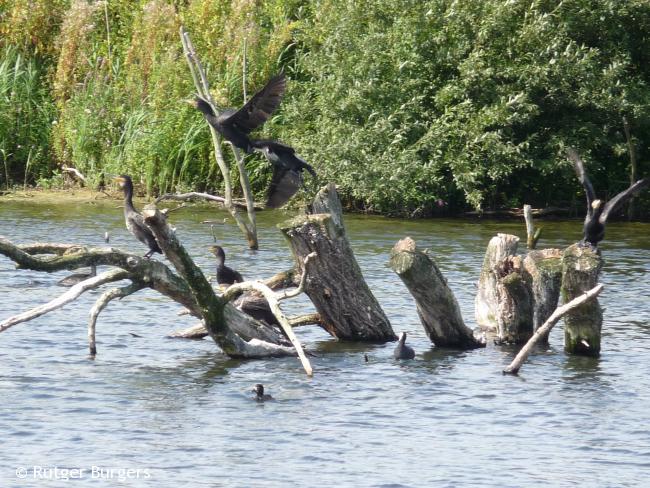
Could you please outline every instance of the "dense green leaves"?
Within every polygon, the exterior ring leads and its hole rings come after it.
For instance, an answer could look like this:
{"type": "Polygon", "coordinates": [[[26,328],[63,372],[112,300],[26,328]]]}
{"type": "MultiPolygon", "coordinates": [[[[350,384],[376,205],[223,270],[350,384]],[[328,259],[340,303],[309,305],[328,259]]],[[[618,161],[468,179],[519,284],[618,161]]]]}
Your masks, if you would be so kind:
{"type": "MultiPolygon", "coordinates": [[[[623,116],[628,119],[641,175],[650,173],[648,159],[650,119],[650,3],[644,0],[487,0],[480,2],[468,0],[324,0],[312,2],[293,0],[169,1],[54,2],[52,25],[40,27],[35,18],[43,15],[42,0],[37,0],[32,19],[24,1],[0,8],[0,29],[6,58],[22,53],[39,73],[36,94],[29,99],[32,135],[41,156],[77,166],[95,179],[103,171],[130,171],[152,192],[185,188],[218,189],[220,182],[212,160],[209,135],[200,116],[181,102],[194,92],[178,42],[178,26],[186,25],[206,66],[217,102],[228,107],[243,103],[242,62],[246,43],[248,96],[272,74],[283,68],[291,79],[281,111],[265,127],[264,134],[289,143],[327,179],[336,181],[351,207],[391,214],[418,215],[508,205],[565,205],[582,201],[581,191],[564,156],[566,146],[575,145],[588,163],[597,191],[606,197],[629,184],[629,147],[623,128],[623,116]]],[[[268,166],[257,157],[248,157],[255,190],[262,191],[269,178],[268,166]]],[[[16,120],[16,99],[0,101],[0,121],[16,120]]],[[[4,150],[14,155],[13,168],[27,160],[9,145],[4,150]]],[[[14,181],[23,174],[17,169],[10,176],[14,181]]]]}

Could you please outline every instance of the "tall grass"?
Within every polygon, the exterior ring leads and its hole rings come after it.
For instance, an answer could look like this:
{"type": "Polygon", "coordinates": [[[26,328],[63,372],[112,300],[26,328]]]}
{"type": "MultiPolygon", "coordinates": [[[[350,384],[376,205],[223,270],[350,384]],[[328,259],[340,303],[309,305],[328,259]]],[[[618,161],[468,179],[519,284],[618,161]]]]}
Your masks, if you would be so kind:
{"type": "Polygon", "coordinates": [[[49,98],[43,70],[35,58],[27,58],[15,47],[7,46],[0,51],[0,151],[3,161],[3,171],[0,175],[0,185],[8,187],[18,182],[32,181],[48,173],[49,165],[49,137],[51,124],[54,114],[54,106],[49,98]]]}

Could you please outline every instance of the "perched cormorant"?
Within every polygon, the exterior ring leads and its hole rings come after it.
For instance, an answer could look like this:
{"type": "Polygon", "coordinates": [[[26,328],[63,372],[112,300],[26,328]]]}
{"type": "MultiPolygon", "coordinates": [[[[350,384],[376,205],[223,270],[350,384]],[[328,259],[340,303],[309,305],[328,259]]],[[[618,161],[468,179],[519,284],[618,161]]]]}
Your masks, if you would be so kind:
{"type": "Polygon", "coordinates": [[[252,152],[251,141],[248,134],[265,123],[275,110],[279,107],[286,88],[286,79],[284,73],[280,73],[269,80],[265,86],[258,92],[239,110],[227,109],[216,115],[208,101],[198,96],[190,103],[197,109],[203,113],[209,124],[227,140],[237,147],[248,153],[252,152]]]}
{"type": "Polygon", "coordinates": [[[217,262],[216,277],[218,285],[225,285],[229,286],[235,283],[239,283],[244,281],[242,275],[237,271],[225,265],[225,253],[222,247],[215,245],[209,248],[216,258],[217,262]]]}
{"type": "Polygon", "coordinates": [[[317,176],[312,166],[295,154],[295,150],[291,147],[276,141],[266,140],[252,140],[251,143],[254,151],[261,152],[273,166],[273,176],[267,194],[267,199],[266,206],[270,208],[277,208],[285,204],[298,190],[303,184],[303,170],[307,170],[317,182],[317,176]]]}
{"type": "Polygon", "coordinates": [[[96,266],[91,264],[89,272],[85,272],[75,273],[68,276],[58,281],[57,283],[59,286],[63,286],[70,287],[88,279],[89,278],[96,276],[96,266]]]}
{"type": "Polygon", "coordinates": [[[257,402],[262,402],[270,400],[274,400],[272,396],[264,393],[264,388],[263,384],[256,384],[253,390],[251,391],[256,394],[254,398],[257,402]]]}
{"type": "Polygon", "coordinates": [[[406,332],[401,332],[398,343],[394,351],[394,359],[414,359],[415,353],[413,349],[405,344],[406,338],[407,337],[406,332]]]}
{"type": "Polygon", "coordinates": [[[124,175],[114,177],[124,192],[124,214],[127,229],[141,242],[147,246],[150,250],[143,256],[147,258],[151,257],[154,253],[158,253],[163,254],[151,230],[147,227],[141,214],[134,208],[132,199],[133,193],[133,184],[129,175],[124,175]]]}
{"type": "Polygon", "coordinates": [[[642,179],[633,184],[627,189],[619,193],[605,203],[601,200],[597,199],[592,185],[587,175],[582,161],[578,154],[573,148],[569,148],[567,152],[570,159],[573,161],[575,170],[578,178],[585,190],[587,202],[587,213],[584,223],[582,244],[589,244],[595,247],[604,238],[605,232],[605,227],[608,217],[619,208],[624,203],[650,184],[650,178],[642,179]]]}

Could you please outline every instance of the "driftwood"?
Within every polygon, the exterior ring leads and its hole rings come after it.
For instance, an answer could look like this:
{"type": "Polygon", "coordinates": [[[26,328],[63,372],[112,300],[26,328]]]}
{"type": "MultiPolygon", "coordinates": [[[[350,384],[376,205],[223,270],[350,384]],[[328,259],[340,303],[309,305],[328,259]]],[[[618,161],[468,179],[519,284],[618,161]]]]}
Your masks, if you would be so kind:
{"type": "MultiPolygon", "coordinates": [[[[532,319],[534,332],[542,326],[557,307],[560,292],[562,272],[562,251],[558,249],[543,249],[529,252],[523,262],[524,271],[526,276],[526,281],[530,284],[533,301],[533,315],[532,319]]],[[[544,336],[540,339],[547,342],[548,336],[544,336]]]]}
{"type": "MultiPolygon", "coordinates": [[[[567,302],[595,287],[598,281],[600,271],[602,267],[602,259],[599,251],[588,245],[574,244],[566,249],[563,254],[563,262],[562,285],[561,291],[564,301],[567,302]]],[[[568,313],[565,317],[565,351],[571,354],[598,356],[600,352],[601,343],[602,311],[597,298],[576,308],[568,313]]]]}
{"type": "MultiPolygon", "coordinates": [[[[223,204],[229,212],[246,238],[251,249],[258,249],[258,243],[254,202],[247,173],[240,152],[233,147],[234,157],[239,170],[240,180],[246,203],[248,222],[242,217],[232,199],[232,185],[230,177],[230,170],[226,162],[221,149],[221,139],[219,133],[208,123],[214,147],[215,159],[223,177],[224,185],[224,200],[223,204]]],[[[209,84],[202,65],[196,53],[188,33],[181,26],[180,35],[184,52],[193,81],[198,94],[210,104],[215,113],[219,113],[210,93],[209,84]]]]}
{"type": "Polygon", "coordinates": [[[526,225],[527,233],[527,248],[531,250],[535,249],[538,241],[541,235],[542,227],[535,229],[534,225],[532,207],[526,204],[523,211],[526,225]]]}
{"type": "Polygon", "coordinates": [[[520,256],[508,256],[498,263],[493,270],[495,283],[496,309],[495,313],[496,317],[498,341],[504,343],[524,343],[533,335],[533,299],[529,284],[526,281],[522,268],[522,260],[520,256]]]}
{"type": "Polygon", "coordinates": [[[391,250],[390,265],[391,269],[400,277],[415,299],[418,314],[426,332],[432,342],[439,347],[450,347],[464,349],[472,349],[485,346],[485,340],[474,336],[473,332],[464,324],[458,304],[444,277],[431,257],[417,249],[415,241],[408,237],[399,241],[391,250]]]}
{"type": "Polygon", "coordinates": [[[365,281],[345,234],[340,211],[340,202],[334,185],[330,184],[321,190],[315,201],[317,211],[326,210],[330,213],[320,213],[297,217],[278,226],[289,243],[298,269],[302,272],[304,257],[315,251],[317,255],[312,261],[307,271],[305,291],[313,303],[322,320],[322,327],[338,339],[378,342],[394,341],[396,337],[387,318],[365,281]]]}
{"type": "Polygon", "coordinates": [[[475,316],[477,324],[484,329],[492,330],[496,330],[497,326],[497,300],[496,291],[497,277],[494,272],[495,267],[507,256],[514,256],[516,252],[519,238],[513,235],[505,234],[501,233],[491,239],[488,245],[484,259],[479,279],[478,286],[477,295],[475,299],[475,316]]]}
{"type": "MultiPolygon", "coordinates": [[[[196,200],[206,200],[220,204],[225,207],[226,199],[223,197],[200,192],[186,192],[188,193],[174,194],[167,193],[160,196],[153,202],[157,204],[162,201],[180,201],[184,202],[196,200]]],[[[232,205],[245,210],[247,207],[246,203],[233,199],[231,201],[232,205]]],[[[262,209],[263,207],[256,206],[255,209],[262,209]]]]}
{"type": "Polygon", "coordinates": [[[508,374],[517,374],[523,364],[529,355],[533,347],[545,337],[547,337],[555,324],[566,314],[578,307],[588,302],[599,295],[604,286],[600,284],[583,294],[578,296],[566,304],[558,308],[551,314],[543,325],[537,329],[533,336],[522,348],[509,366],[502,371],[508,374]]]}

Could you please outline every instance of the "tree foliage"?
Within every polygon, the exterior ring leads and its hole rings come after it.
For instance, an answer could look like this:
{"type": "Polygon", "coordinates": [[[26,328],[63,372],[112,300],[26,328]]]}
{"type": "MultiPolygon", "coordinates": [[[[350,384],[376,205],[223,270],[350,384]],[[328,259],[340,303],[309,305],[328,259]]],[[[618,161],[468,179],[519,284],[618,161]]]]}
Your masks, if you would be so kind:
{"type": "MultiPolygon", "coordinates": [[[[215,100],[224,107],[243,104],[245,80],[248,96],[273,73],[284,69],[291,81],[280,112],[265,126],[264,133],[293,145],[325,178],[336,181],[350,206],[388,214],[417,215],[510,205],[566,205],[584,200],[564,153],[568,144],[577,147],[587,162],[597,190],[604,198],[629,184],[629,153],[622,120],[629,120],[641,176],[650,173],[648,160],[650,117],[650,4],[644,0],[373,0],[321,0],[314,3],[296,0],[167,1],[121,0],[89,3],[83,0],[0,2],[0,46],[4,61],[19,55],[39,74],[25,96],[0,99],[0,136],[5,153],[13,155],[10,179],[17,180],[28,155],[17,151],[18,139],[9,136],[9,127],[27,112],[40,157],[30,180],[53,169],[48,160],[75,165],[94,179],[104,172],[131,172],[151,193],[188,188],[217,191],[221,182],[213,166],[209,134],[199,114],[183,103],[193,90],[178,38],[178,27],[185,24],[207,68],[215,100]],[[51,10],[52,22],[38,20],[51,10]],[[244,50],[248,75],[243,79],[244,50]]],[[[255,156],[247,160],[256,190],[262,192],[268,179],[268,164],[255,156]]]]}

